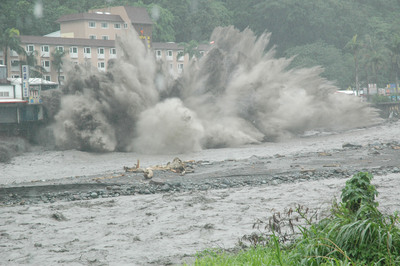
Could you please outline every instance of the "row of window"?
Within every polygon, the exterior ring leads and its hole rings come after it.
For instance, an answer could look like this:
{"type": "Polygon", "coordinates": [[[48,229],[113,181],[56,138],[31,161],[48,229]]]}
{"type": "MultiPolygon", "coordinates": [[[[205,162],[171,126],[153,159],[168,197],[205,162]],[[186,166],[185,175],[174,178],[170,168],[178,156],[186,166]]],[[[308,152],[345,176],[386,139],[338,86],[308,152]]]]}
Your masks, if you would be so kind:
{"type": "MultiPolygon", "coordinates": [[[[101,38],[103,40],[109,40],[109,36],[107,35],[102,35],[101,38]]],[[[97,36],[95,35],[89,35],[89,39],[97,39],[97,36]]]]}
{"type": "MultiPolygon", "coordinates": [[[[50,49],[49,45],[41,45],[41,56],[44,57],[49,57],[50,55],[50,49]]],[[[35,46],[31,44],[27,45],[26,45],[25,49],[27,53],[31,53],[35,51],[35,46]]],[[[56,46],[56,50],[64,51],[64,47],[62,46],[56,46]]]]}
{"type": "MultiPolygon", "coordinates": [[[[47,45],[42,45],[41,48],[41,57],[48,57],[50,56],[49,52],[51,48],[47,45]]],[[[71,58],[77,58],[78,54],[78,47],[74,46],[69,48],[69,51],[71,58]]],[[[99,47],[101,48],[97,48],[97,52],[98,58],[104,58],[105,52],[105,48],[99,47]]],[[[91,55],[91,47],[84,47],[83,50],[85,57],[88,57],[88,55],[91,55]]],[[[35,51],[35,46],[33,45],[26,45],[26,49],[27,53],[35,51]]],[[[110,57],[115,57],[116,55],[116,48],[109,48],[109,53],[110,57]]],[[[64,47],[62,46],[57,46],[56,45],[55,50],[60,50],[58,51],[64,52],[64,47]]]]}
{"type": "MultiPolygon", "coordinates": [[[[110,28],[109,27],[109,23],[107,22],[101,22],[100,25],[101,23],[101,28],[106,29],[110,28]]],[[[94,21],[90,21],[88,22],[89,28],[96,28],[96,22],[94,21]]],[[[121,29],[121,23],[114,23],[114,29],[121,29]]],[[[127,29],[128,28],[128,24],[126,23],[123,24],[124,29],[127,29]]]]}
{"type": "MultiPolygon", "coordinates": [[[[71,58],[77,58],[78,56],[78,47],[70,47],[69,49],[69,53],[71,58]]],[[[84,57],[87,58],[91,58],[92,50],[92,48],[90,47],[84,47],[83,49],[84,57]]],[[[101,48],[97,48],[97,57],[101,59],[104,59],[105,57],[105,48],[99,47],[101,48]]],[[[110,58],[115,58],[116,56],[116,48],[109,48],[109,54],[110,58]]]]}
{"type": "MultiPolygon", "coordinates": [[[[167,50],[166,53],[166,60],[171,61],[173,61],[173,51],[171,50],[167,50]]],[[[161,50],[157,50],[155,51],[156,59],[162,59],[162,52],[161,50]]],[[[180,55],[177,60],[180,61],[184,61],[183,51],[178,51],[177,54],[180,55]]]]}

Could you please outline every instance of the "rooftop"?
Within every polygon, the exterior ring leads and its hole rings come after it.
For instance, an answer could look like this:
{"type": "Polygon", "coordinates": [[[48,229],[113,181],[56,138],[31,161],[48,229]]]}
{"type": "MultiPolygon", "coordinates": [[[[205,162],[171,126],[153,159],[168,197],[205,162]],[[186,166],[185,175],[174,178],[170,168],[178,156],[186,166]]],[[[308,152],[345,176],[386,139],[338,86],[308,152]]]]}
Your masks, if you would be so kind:
{"type": "Polygon", "coordinates": [[[124,7],[128,16],[132,23],[137,24],[153,24],[153,22],[150,17],[146,9],[146,8],[137,7],[125,6],[124,7]]]}
{"type": "Polygon", "coordinates": [[[109,14],[101,13],[103,14],[93,13],[75,13],[77,14],[73,14],[65,15],[59,18],[56,22],[60,23],[62,22],[66,22],[80,20],[86,20],[105,21],[120,22],[124,22],[120,16],[118,15],[109,14]]]}

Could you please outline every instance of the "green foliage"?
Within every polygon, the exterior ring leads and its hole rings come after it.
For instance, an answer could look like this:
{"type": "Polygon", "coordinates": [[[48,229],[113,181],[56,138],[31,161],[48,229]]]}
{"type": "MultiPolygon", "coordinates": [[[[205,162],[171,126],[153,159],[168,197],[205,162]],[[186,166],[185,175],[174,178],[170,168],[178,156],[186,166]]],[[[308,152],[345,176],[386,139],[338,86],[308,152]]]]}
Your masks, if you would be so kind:
{"type": "MultiPolygon", "coordinates": [[[[195,265],[400,265],[400,241],[399,216],[397,212],[392,215],[384,215],[377,208],[378,204],[374,200],[378,194],[375,187],[370,183],[373,177],[370,173],[360,172],[346,182],[346,186],[342,191],[342,202],[338,203],[334,201],[331,211],[331,215],[319,221],[312,221],[316,214],[301,206],[297,207],[295,211],[289,210],[285,218],[279,213],[270,218],[270,225],[265,227],[274,232],[244,238],[255,244],[249,249],[233,254],[222,252],[207,251],[198,255],[195,265]],[[302,225],[297,225],[301,235],[293,240],[280,229],[286,219],[286,226],[291,225],[295,222],[306,222],[302,225]]],[[[263,221],[258,221],[257,224],[269,224],[263,221]]]]}
{"type": "Polygon", "coordinates": [[[346,182],[346,185],[342,192],[341,196],[344,207],[353,212],[357,212],[362,205],[370,205],[376,207],[379,205],[375,202],[375,198],[378,194],[377,190],[376,190],[375,186],[370,183],[373,177],[371,173],[365,172],[359,172],[358,174],[354,175],[351,179],[346,182]]]}
{"type": "Polygon", "coordinates": [[[210,266],[214,265],[217,266],[224,265],[229,266],[238,265],[294,265],[296,264],[294,260],[292,260],[291,255],[288,251],[282,250],[278,255],[276,247],[272,246],[264,247],[259,246],[257,247],[253,247],[247,250],[242,250],[236,253],[232,253],[226,252],[222,250],[207,250],[197,254],[196,259],[194,265],[199,266],[210,266]]]}
{"type": "Polygon", "coordinates": [[[344,88],[352,83],[352,77],[348,75],[353,71],[352,57],[347,54],[343,54],[342,50],[339,49],[322,41],[318,41],[314,43],[298,46],[288,49],[285,53],[285,57],[294,57],[290,65],[290,68],[307,67],[321,66],[325,69],[321,76],[332,81],[336,81],[336,85],[339,87],[344,88]]]}
{"type": "Polygon", "coordinates": [[[175,41],[174,17],[172,13],[168,10],[158,5],[154,4],[147,5],[148,12],[150,15],[154,23],[153,26],[153,41],[160,42],[171,42],[175,41]]]}
{"type": "Polygon", "coordinates": [[[52,54],[53,59],[52,62],[53,67],[56,68],[58,76],[58,83],[60,84],[61,81],[60,80],[61,73],[63,62],[63,58],[67,52],[56,49],[52,54]]]}
{"type": "Polygon", "coordinates": [[[370,182],[373,177],[370,173],[360,172],[346,182],[346,186],[342,191],[342,202],[338,204],[334,204],[332,208],[332,216],[322,220],[318,223],[311,225],[309,229],[303,228],[303,238],[299,241],[298,246],[307,256],[307,261],[312,264],[319,263],[321,258],[327,257],[350,261],[359,264],[368,264],[373,263],[392,264],[400,259],[400,232],[398,226],[398,217],[397,213],[391,216],[382,215],[377,208],[378,203],[374,201],[378,193],[375,187],[370,182]]]}
{"type": "Polygon", "coordinates": [[[389,96],[379,95],[372,95],[371,98],[370,97],[372,103],[377,103],[388,102],[391,100],[387,97],[389,96]]]}

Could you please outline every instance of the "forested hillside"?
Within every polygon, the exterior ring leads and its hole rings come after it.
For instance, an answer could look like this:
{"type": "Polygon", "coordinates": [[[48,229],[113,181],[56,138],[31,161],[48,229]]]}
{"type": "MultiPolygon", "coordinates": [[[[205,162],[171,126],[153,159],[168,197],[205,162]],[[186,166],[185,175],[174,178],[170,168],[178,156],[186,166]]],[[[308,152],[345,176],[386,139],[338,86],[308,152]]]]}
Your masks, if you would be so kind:
{"type": "Polygon", "coordinates": [[[107,6],[126,5],[146,6],[155,23],[153,41],[171,41],[188,43],[193,40],[198,43],[209,41],[210,34],[216,26],[233,25],[242,30],[248,27],[258,35],[266,31],[271,33],[271,44],[276,46],[278,56],[298,56],[292,61],[292,66],[308,66],[321,65],[325,68],[324,77],[334,81],[340,88],[355,87],[355,69],[358,68],[359,78],[362,88],[368,83],[376,83],[381,87],[396,82],[400,64],[400,2],[396,0],[301,0],[191,0],[79,0],[2,0],[0,4],[0,31],[10,28],[18,28],[23,35],[43,35],[59,29],[59,25],[55,21],[62,15],[73,13],[85,12],[89,9],[107,6]],[[42,12],[36,7],[43,6],[42,12]]]}

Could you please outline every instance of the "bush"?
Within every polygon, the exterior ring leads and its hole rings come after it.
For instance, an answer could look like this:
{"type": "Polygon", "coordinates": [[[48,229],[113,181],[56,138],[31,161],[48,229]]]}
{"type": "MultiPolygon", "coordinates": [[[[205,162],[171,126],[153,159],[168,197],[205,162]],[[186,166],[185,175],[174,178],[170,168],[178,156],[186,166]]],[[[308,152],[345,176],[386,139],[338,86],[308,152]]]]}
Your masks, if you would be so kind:
{"type": "Polygon", "coordinates": [[[327,258],[360,264],[397,265],[400,261],[400,232],[398,226],[399,217],[397,213],[388,216],[381,213],[377,208],[378,204],[374,199],[378,194],[375,187],[370,182],[374,176],[368,173],[360,172],[347,181],[345,187],[342,191],[342,203],[332,205],[332,215],[316,224],[311,224],[309,228],[302,228],[303,238],[298,242],[298,246],[307,256],[307,264],[314,265],[321,263],[321,258],[327,258]]]}
{"type": "Polygon", "coordinates": [[[378,203],[374,201],[378,193],[375,187],[371,183],[373,176],[365,172],[359,172],[346,182],[346,186],[342,191],[340,204],[335,200],[332,206],[331,213],[325,218],[317,220],[317,213],[300,205],[295,209],[286,210],[282,213],[276,213],[266,221],[258,219],[253,228],[268,231],[262,233],[246,235],[240,239],[239,245],[246,250],[235,254],[230,254],[223,252],[203,252],[196,261],[195,265],[400,265],[400,231],[398,227],[399,219],[397,212],[392,215],[384,215],[377,209],[378,203]],[[243,243],[250,242],[250,249],[243,243]]]}

